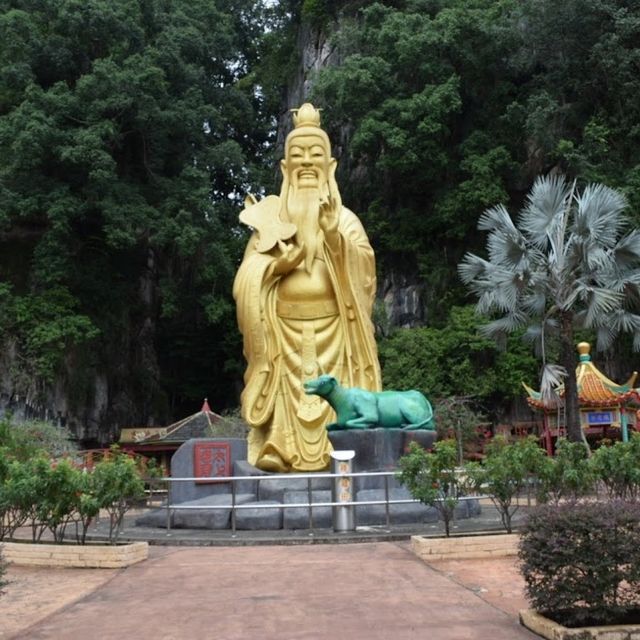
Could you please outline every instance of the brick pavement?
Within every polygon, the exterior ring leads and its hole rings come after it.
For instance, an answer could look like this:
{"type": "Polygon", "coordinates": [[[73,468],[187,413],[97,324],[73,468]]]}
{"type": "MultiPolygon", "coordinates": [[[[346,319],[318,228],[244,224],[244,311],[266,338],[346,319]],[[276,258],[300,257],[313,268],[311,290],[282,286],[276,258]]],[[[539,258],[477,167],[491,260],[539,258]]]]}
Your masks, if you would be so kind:
{"type": "MultiPolygon", "coordinates": [[[[408,541],[353,544],[240,547],[153,547],[148,561],[120,570],[110,570],[107,579],[97,579],[103,570],[55,570],[57,589],[65,584],[64,572],[70,572],[66,597],[60,599],[59,607],[22,617],[22,627],[2,636],[3,619],[16,605],[10,584],[0,600],[0,639],[30,640],[91,638],[101,640],[129,638],[137,640],[253,640],[315,640],[339,638],[370,640],[428,639],[433,640],[531,640],[537,637],[518,625],[517,610],[523,607],[522,583],[512,559],[423,562],[412,553],[408,541]]],[[[51,569],[31,570],[32,600],[46,599],[47,592],[38,588],[37,572],[51,580],[51,569]]],[[[10,569],[9,580],[22,570],[10,569]]]]}

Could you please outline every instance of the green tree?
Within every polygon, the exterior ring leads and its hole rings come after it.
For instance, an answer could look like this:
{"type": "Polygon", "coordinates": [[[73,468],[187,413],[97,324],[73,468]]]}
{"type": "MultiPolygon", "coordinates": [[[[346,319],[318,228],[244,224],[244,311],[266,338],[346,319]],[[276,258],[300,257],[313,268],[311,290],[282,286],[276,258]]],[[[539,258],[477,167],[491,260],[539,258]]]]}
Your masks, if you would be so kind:
{"type": "Polygon", "coordinates": [[[237,207],[255,177],[262,175],[269,121],[249,70],[258,55],[257,45],[263,18],[263,5],[243,0],[173,0],[53,0],[44,4],[25,0],[0,1],[0,256],[0,338],[14,346],[27,384],[63,378],[72,403],[82,406],[93,397],[92,374],[107,377],[112,404],[122,423],[168,413],[170,403],[198,402],[206,394],[222,404],[231,396],[230,385],[219,384],[210,394],[211,361],[236,374],[233,363],[239,356],[239,341],[217,337],[236,332],[230,292],[235,260],[244,241],[236,225],[237,207]]]}
{"type": "Polygon", "coordinates": [[[522,396],[521,382],[534,376],[537,368],[536,362],[531,350],[516,337],[509,337],[504,348],[498,348],[495,342],[479,334],[478,330],[483,321],[475,314],[473,306],[464,307],[453,307],[444,326],[407,329],[399,329],[379,341],[379,352],[385,388],[406,389],[418,389],[431,399],[443,399],[455,397],[470,398],[473,410],[483,406],[493,406],[500,400],[509,400],[522,396]]]}
{"type": "Polygon", "coordinates": [[[525,80],[511,111],[519,113],[530,154],[529,170],[543,172],[558,164],[569,175],[579,175],[590,181],[605,183],[625,191],[635,217],[640,201],[640,152],[638,144],[640,109],[640,79],[636,71],[640,50],[640,24],[637,18],[637,4],[632,0],[570,0],[560,3],[549,0],[525,0],[515,6],[506,24],[513,37],[513,47],[509,56],[509,66],[525,80]]]}
{"type": "Polygon", "coordinates": [[[557,504],[562,501],[575,502],[587,495],[593,490],[597,477],[587,451],[581,443],[569,441],[563,438],[558,441],[553,458],[547,458],[547,463],[543,465],[538,474],[538,500],[543,503],[551,502],[557,504]]]}
{"type": "Polygon", "coordinates": [[[610,446],[601,446],[594,453],[590,461],[593,472],[604,485],[608,495],[612,499],[637,500],[640,495],[640,434],[634,432],[629,442],[617,442],[610,446]]]}
{"type": "Polygon", "coordinates": [[[463,488],[462,477],[457,468],[457,449],[455,440],[441,440],[435,444],[432,452],[427,452],[416,443],[411,443],[408,454],[400,458],[398,478],[408,489],[414,498],[427,505],[434,507],[439,513],[445,528],[445,534],[449,538],[451,525],[455,514],[455,509],[463,488]]]}
{"type": "Polygon", "coordinates": [[[7,458],[25,461],[39,454],[44,454],[54,457],[59,457],[73,452],[77,449],[69,431],[63,427],[59,427],[45,421],[28,421],[20,422],[5,414],[0,420],[0,448],[4,448],[7,458]]]}
{"type": "Polygon", "coordinates": [[[470,446],[475,446],[481,436],[478,430],[481,424],[487,420],[485,416],[473,410],[469,398],[457,396],[452,396],[447,398],[439,399],[435,402],[434,413],[436,417],[436,428],[439,439],[454,438],[458,452],[458,464],[463,465],[465,450],[470,446]]]}
{"type": "Polygon", "coordinates": [[[144,485],[141,472],[135,460],[131,457],[119,451],[118,447],[112,447],[110,454],[97,464],[92,472],[92,488],[99,506],[107,511],[110,523],[109,534],[109,540],[112,545],[116,543],[121,532],[125,515],[132,506],[134,501],[144,497],[144,485]]]}
{"type": "Polygon", "coordinates": [[[503,117],[504,103],[515,90],[513,73],[499,62],[509,55],[508,39],[503,36],[502,22],[513,2],[484,0],[447,2],[428,0],[408,0],[397,2],[348,2],[342,12],[339,31],[332,40],[339,63],[322,70],[313,84],[313,96],[326,111],[326,122],[335,140],[345,140],[339,166],[344,186],[344,200],[361,213],[383,265],[404,264],[417,268],[433,290],[434,303],[443,295],[461,301],[462,297],[450,275],[462,250],[461,242],[466,236],[474,212],[507,195],[507,187],[516,168],[514,138],[508,132],[508,121],[503,117]]]}
{"type": "Polygon", "coordinates": [[[466,468],[466,472],[476,489],[488,495],[498,510],[503,524],[508,533],[512,533],[512,525],[513,517],[520,507],[517,498],[527,487],[528,482],[537,474],[541,472],[548,460],[544,452],[540,447],[536,438],[532,437],[511,443],[500,437],[495,437],[486,448],[486,457],[482,463],[469,463],[466,468]]]}
{"type": "Polygon", "coordinates": [[[486,210],[480,218],[477,228],[490,233],[487,240],[488,260],[468,252],[458,268],[463,281],[478,298],[476,309],[480,314],[495,314],[501,316],[486,324],[483,330],[486,335],[496,337],[527,327],[531,338],[538,339],[543,358],[546,352],[545,340],[550,336],[557,336],[559,347],[559,362],[565,371],[564,397],[568,438],[573,441],[582,440],[575,372],[576,365],[574,332],[578,326],[596,330],[599,348],[609,347],[619,332],[633,332],[635,348],[640,348],[640,316],[633,312],[640,297],[640,233],[636,230],[625,232],[627,221],[623,213],[627,201],[621,193],[603,185],[589,185],[581,192],[559,175],[537,178],[515,225],[504,206],[499,205],[486,210]]]}

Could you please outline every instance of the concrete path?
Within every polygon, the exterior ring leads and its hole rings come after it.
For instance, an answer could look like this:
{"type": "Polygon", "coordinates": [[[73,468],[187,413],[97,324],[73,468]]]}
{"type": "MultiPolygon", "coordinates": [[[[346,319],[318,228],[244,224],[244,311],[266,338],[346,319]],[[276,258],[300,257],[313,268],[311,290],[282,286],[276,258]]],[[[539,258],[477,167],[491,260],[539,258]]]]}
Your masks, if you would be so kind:
{"type": "MultiPolygon", "coordinates": [[[[514,559],[439,562],[429,566],[413,555],[408,542],[384,542],[362,544],[241,547],[152,547],[149,561],[122,570],[111,571],[99,580],[94,570],[56,570],[56,583],[63,584],[68,571],[72,601],[63,599],[57,612],[46,611],[42,619],[23,617],[23,626],[10,635],[0,634],[0,638],[39,640],[49,639],[136,640],[304,640],[308,639],[383,640],[423,639],[436,640],[532,640],[537,637],[518,625],[517,610],[526,607],[514,559]],[[70,584],[85,575],[88,586],[70,584]]],[[[0,631],[14,603],[11,583],[0,598],[0,631]]],[[[8,579],[40,573],[51,576],[52,570],[11,568],[8,579]]],[[[39,588],[30,596],[37,601],[46,595],[39,588]]]]}

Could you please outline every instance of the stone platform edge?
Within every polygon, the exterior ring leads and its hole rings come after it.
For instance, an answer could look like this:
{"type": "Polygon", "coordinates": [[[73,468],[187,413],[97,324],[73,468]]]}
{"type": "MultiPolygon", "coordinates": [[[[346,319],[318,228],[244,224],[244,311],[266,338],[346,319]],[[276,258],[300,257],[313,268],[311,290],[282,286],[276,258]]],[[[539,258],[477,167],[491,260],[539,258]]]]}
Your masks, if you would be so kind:
{"type": "Polygon", "coordinates": [[[148,559],[148,542],[142,541],[131,542],[131,543],[112,545],[91,543],[86,545],[43,543],[4,542],[0,544],[4,560],[15,565],[24,566],[68,567],[81,568],[123,568],[148,559]]]}
{"type": "Polygon", "coordinates": [[[516,534],[497,534],[493,535],[466,536],[443,538],[426,537],[417,535],[411,537],[412,551],[420,558],[425,561],[456,559],[487,558],[514,556],[518,554],[518,545],[520,536],[516,534]]]}
{"type": "Polygon", "coordinates": [[[534,633],[548,640],[638,640],[640,636],[640,625],[614,625],[568,628],[540,614],[534,610],[523,610],[519,612],[520,623],[534,633]]]}

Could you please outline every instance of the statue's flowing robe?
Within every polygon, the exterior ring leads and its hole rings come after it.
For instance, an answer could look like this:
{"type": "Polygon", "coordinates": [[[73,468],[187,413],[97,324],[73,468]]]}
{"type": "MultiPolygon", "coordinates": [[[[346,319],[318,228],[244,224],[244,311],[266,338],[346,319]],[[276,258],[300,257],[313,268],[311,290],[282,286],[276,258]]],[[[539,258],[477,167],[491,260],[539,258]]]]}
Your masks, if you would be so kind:
{"type": "Polygon", "coordinates": [[[266,454],[277,454],[284,462],[283,470],[312,471],[328,467],[331,448],[325,427],[335,417],[329,404],[317,396],[306,396],[302,383],[324,373],[332,375],[344,386],[355,386],[374,391],[381,389],[380,373],[371,315],[376,285],[374,254],[361,223],[350,210],[343,208],[339,217],[340,248],[334,253],[323,240],[315,258],[325,261],[332,288],[329,299],[289,305],[277,296],[282,276],[273,275],[270,267],[276,258],[270,253],[259,253],[256,249],[256,231],[249,241],[243,261],[237,273],[233,290],[246,361],[245,387],[241,397],[242,414],[250,427],[248,460],[254,465],[266,454]]]}

